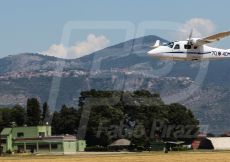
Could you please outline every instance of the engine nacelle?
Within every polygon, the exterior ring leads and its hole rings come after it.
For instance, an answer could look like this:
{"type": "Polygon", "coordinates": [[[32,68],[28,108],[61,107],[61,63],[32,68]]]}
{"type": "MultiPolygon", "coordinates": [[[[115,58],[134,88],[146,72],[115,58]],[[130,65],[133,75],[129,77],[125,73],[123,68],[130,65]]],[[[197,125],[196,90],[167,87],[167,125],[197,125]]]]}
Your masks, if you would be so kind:
{"type": "Polygon", "coordinates": [[[190,39],[187,40],[189,45],[192,45],[197,44],[197,40],[201,39],[199,38],[191,38],[193,39],[188,40],[190,39]]]}

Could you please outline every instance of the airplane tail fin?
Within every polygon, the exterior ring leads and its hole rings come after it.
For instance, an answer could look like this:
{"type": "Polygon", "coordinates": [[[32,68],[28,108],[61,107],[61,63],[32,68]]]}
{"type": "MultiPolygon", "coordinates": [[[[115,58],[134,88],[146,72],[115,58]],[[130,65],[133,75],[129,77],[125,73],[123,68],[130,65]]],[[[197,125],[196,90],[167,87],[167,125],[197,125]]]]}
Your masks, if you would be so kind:
{"type": "Polygon", "coordinates": [[[150,47],[152,48],[156,48],[160,46],[160,40],[157,40],[153,46],[150,47]]]}

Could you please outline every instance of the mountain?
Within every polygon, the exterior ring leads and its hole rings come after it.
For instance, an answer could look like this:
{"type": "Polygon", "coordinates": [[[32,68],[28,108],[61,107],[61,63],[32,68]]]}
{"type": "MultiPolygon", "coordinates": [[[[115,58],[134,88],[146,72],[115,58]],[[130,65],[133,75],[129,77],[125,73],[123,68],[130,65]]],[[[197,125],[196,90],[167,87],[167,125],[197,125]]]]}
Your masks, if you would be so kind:
{"type": "Polygon", "coordinates": [[[38,54],[27,53],[10,56],[0,59],[0,105],[5,106],[10,106],[18,103],[24,105],[28,97],[38,97],[41,102],[49,101],[52,109],[59,109],[62,104],[65,104],[77,107],[79,95],[81,91],[90,89],[113,90],[129,90],[146,89],[151,91],[160,93],[166,103],[179,102],[189,107],[203,124],[209,126],[209,131],[215,133],[229,131],[230,111],[229,107],[230,103],[229,99],[230,95],[230,62],[227,60],[223,60],[207,62],[171,61],[163,61],[152,58],[146,55],[146,51],[150,50],[150,46],[158,39],[164,42],[168,41],[156,36],[151,35],[146,37],[137,38],[112,46],[77,59],[64,59],[38,54]]]}

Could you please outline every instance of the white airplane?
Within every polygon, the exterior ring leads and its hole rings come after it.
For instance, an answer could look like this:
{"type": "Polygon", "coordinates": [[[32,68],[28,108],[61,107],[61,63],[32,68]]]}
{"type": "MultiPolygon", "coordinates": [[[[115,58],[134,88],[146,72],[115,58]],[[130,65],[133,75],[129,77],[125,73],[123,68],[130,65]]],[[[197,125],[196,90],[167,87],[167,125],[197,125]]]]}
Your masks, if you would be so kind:
{"type": "Polygon", "coordinates": [[[167,44],[161,44],[159,40],[157,40],[154,46],[152,46],[153,49],[148,52],[148,56],[149,55],[153,57],[157,57],[161,59],[178,60],[205,60],[218,59],[230,57],[230,49],[227,50],[210,47],[205,44],[216,42],[230,35],[230,31],[220,33],[204,38],[192,38],[192,30],[189,36],[189,37],[190,38],[185,41],[179,41],[171,42],[167,44]]]}

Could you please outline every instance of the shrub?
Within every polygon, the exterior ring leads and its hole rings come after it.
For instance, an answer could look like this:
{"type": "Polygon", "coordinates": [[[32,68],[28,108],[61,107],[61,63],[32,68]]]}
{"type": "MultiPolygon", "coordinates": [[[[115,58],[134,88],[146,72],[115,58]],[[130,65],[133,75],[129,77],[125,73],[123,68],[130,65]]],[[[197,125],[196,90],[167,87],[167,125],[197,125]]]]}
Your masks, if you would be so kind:
{"type": "Polygon", "coordinates": [[[172,151],[187,151],[189,149],[185,147],[174,147],[173,146],[172,151]]]}
{"type": "Polygon", "coordinates": [[[87,147],[86,146],[85,151],[92,152],[96,151],[97,152],[101,152],[99,151],[103,152],[108,151],[108,148],[107,147],[99,146],[89,146],[91,147],[87,147]]]}
{"type": "Polygon", "coordinates": [[[7,154],[12,154],[12,151],[11,150],[7,150],[6,153],[7,154]]]}

